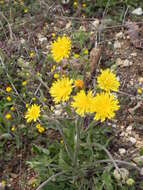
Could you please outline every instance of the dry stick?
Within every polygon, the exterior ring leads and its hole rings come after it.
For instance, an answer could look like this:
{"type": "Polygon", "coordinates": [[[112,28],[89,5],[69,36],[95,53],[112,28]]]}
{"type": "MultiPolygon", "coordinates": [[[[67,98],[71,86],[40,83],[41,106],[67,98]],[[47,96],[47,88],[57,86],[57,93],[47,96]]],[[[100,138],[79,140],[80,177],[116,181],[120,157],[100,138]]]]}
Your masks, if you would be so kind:
{"type": "MultiPolygon", "coordinates": [[[[40,83],[37,88],[35,92],[34,91],[34,96],[36,96],[41,86],[41,83],[40,83]]],[[[32,102],[32,98],[30,101],[30,105],[32,102]]]]}
{"type": "Polygon", "coordinates": [[[128,5],[127,8],[124,14],[124,15],[123,19],[122,24],[125,24],[125,20],[129,7],[128,5]]]}
{"type": "Polygon", "coordinates": [[[2,12],[0,12],[0,14],[3,18],[8,24],[9,32],[11,41],[12,39],[13,41],[13,33],[11,27],[11,26],[8,20],[2,12]]]}
{"type": "MultiPolygon", "coordinates": [[[[114,160],[115,163],[117,163],[125,165],[132,167],[136,169],[140,172],[141,170],[139,167],[134,164],[131,163],[126,161],[118,160],[114,160]]],[[[103,160],[95,161],[95,163],[103,163],[112,162],[112,160],[108,159],[103,160]]]]}
{"type": "Polygon", "coordinates": [[[115,161],[110,153],[105,147],[98,143],[94,143],[93,146],[97,146],[105,151],[112,162],[115,168],[120,172],[120,170],[115,161]]]}
{"type": "Polygon", "coordinates": [[[41,184],[36,190],[42,190],[43,187],[49,182],[53,179],[54,179],[59,176],[65,173],[66,172],[60,172],[58,173],[54,175],[53,175],[41,184]]]}

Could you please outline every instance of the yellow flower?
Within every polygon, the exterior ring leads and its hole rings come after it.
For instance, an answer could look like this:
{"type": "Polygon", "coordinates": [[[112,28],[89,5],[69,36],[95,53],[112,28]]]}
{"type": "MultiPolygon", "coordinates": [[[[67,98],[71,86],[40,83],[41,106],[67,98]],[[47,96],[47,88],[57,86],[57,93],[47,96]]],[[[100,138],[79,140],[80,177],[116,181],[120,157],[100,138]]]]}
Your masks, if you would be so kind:
{"type": "Polygon", "coordinates": [[[84,55],[88,55],[88,49],[86,49],[83,51],[84,55]]]}
{"type": "Polygon", "coordinates": [[[29,107],[25,115],[25,119],[27,120],[27,123],[31,122],[33,120],[35,122],[36,122],[40,115],[40,106],[39,106],[35,104],[34,104],[30,107],[29,107]]]}
{"type": "Polygon", "coordinates": [[[12,111],[15,111],[15,108],[13,106],[9,109],[12,111]]]}
{"type": "Polygon", "coordinates": [[[71,47],[71,42],[70,38],[69,38],[65,36],[61,37],[58,37],[56,41],[54,41],[51,45],[51,50],[52,56],[55,62],[56,60],[57,64],[59,62],[63,59],[66,58],[68,58],[70,53],[71,47]]]}
{"type": "Polygon", "coordinates": [[[113,73],[108,69],[104,70],[102,70],[100,75],[98,76],[97,81],[98,85],[101,89],[106,91],[108,92],[112,90],[113,91],[117,92],[120,85],[120,84],[117,80],[115,74],[113,73]]]}
{"type": "Polygon", "coordinates": [[[55,65],[51,68],[51,72],[54,72],[56,70],[56,66],[55,65]]]}
{"type": "Polygon", "coordinates": [[[28,108],[29,106],[28,102],[27,104],[26,102],[25,107],[28,108]]]}
{"type": "Polygon", "coordinates": [[[60,144],[63,144],[63,140],[60,140],[60,144]]]}
{"type": "Polygon", "coordinates": [[[34,97],[33,96],[32,101],[36,101],[36,98],[34,97]]]}
{"type": "Polygon", "coordinates": [[[46,130],[39,124],[37,124],[36,127],[39,133],[42,133],[46,130]]]}
{"type": "Polygon", "coordinates": [[[6,92],[9,92],[7,93],[11,92],[12,88],[8,86],[7,88],[6,86],[6,92]]]}
{"type": "Polygon", "coordinates": [[[93,103],[93,109],[96,114],[94,118],[96,120],[101,120],[102,123],[106,118],[110,119],[114,117],[115,115],[115,111],[119,110],[120,106],[117,104],[119,103],[117,99],[115,99],[115,97],[106,92],[102,92],[102,93],[99,94],[99,92],[96,96],[93,103]]]}
{"type": "Polygon", "coordinates": [[[73,4],[74,8],[77,8],[77,3],[76,0],[73,4]]]}
{"type": "Polygon", "coordinates": [[[15,126],[12,126],[11,129],[12,132],[16,131],[15,130],[15,126]]]}
{"type": "Polygon", "coordinates": [[[27,13],[28,11],[28,9],[26,7],[24,10],[24,13],[27,13]]]}
{"type": "Polygon", "coordinates": [[[32,50],[29,55],[30,58],[33,58],[35,54],[34,53],[32,50]]]}
{"type": "Polygon", "coordinates": [[[73,103],[72,101],[71,105],[75,110],[75,112],[81,116],[83,116],[87,113],[93,113],[92,108],[94,98],[91,91],[89,91],[87,95],[85,94],[84,90],[82,90],[73,97],[73,103]]]}
{"type": "Polygon", "coordinates": [[[79,88],[83,88],[84,84],[82,80],[79,79],[75,80],[75,84],[74,82],[75,87],[79,88]]]}
{"type": "Polygon", "coordinates": [[[142,94],[142,89],[140,88],[138,88],[137,91],[138,94],[142,94]]]}
{"type": "Polygon", "coordinates": [[[54,77],[56,79],[60,78],[59,77],[59,74],[56,74],[55,72],[54,77]]]}
{"type": "Polygon", "coordinates": [[[4,188],[5,189],[6,182],[7,181],[3,180],[1,182],[2,190],[4,188]]]}
{"type": "Polygon", "coordinates": [[[6,100],[10,102],[11,101],[11,97],[9,95],[6,99],[8,99],[6,100]]]}
{"type": "Polygon", "coordinates": [[[86,7],[86,3],[83,3],[82,6],[84,9],[86,7]]]}
{"type": "Polygon", "coordinates": [[[52,38],[55,38],[56,36],[56,34],[54,33],[52,33],[52,38]]]}
{"type": "Polygon", "coordinates": [[[12,115],[8,113],[5,115],[5,119],[9,120],[13,117],[10,116],[12,115]]]}
{"type": "Polygon", "coordinates": [[[22,84],[22,86],[26,86],[27,82],[28,81],[23,81],[22,84]]]}
{"type": "Polygon", "coordinates": [[[54,100],[53,100],[56,104],[60,102],[60,101],[64,102],[68,100],[73,88],[72,86],[73,80],[68,79],[70,78],[65,78],[65,77],[61,79],[59,79],[53,83],[50,89],[50,93],[54,100]]]}
{"type": "Polygon", "coordinates": [[[76,54],[73,55],[75,59],[79,58],[79,54],[74,53],[76,54]]]}

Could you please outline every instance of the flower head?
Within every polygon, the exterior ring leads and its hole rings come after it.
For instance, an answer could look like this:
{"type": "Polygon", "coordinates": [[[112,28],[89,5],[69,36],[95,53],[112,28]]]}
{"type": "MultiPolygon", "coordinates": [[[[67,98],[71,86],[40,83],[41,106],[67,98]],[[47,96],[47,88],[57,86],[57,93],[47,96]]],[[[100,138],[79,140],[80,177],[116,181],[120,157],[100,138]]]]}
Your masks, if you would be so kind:
{"type": "Polygon", "coordinates": [[[9,95],[6,99],[8,99],[6,100],[10,102],[11,101],[11,97],[9,95]]]}
{"type": "Polygon", "coordinates": [[[5,90],[7,91],[5,92],[11,92],[12,88],[9,86],[7,86],[5,90]]]}
{"type": "Polygon", "coordinates": [[[34,104],[30,107],[29,107],[25,115],[25,119],[27,120],[27,123],[31,122],[33,120],[35,122],[36,122],[40,115],[40,106],[39,106],[35,104],[34,104]]]}
{"type": "Polygon", "coordinates": [[[108,91],[106,92],[113,91],[117,92],[120,85],[120,84],[117,80],[115,74],[113,73],[108,69],[104,70],[102,70],[100,75],[98,76],[97,81],[99,87],[103,90],[108,91]]]}
{"type": "Polygon", "coordinates": [[[39,133],[43,133],[45,131],[45,127],[44,129],[40,124],[37,124],[36,127],[39,133]]]}
{"type": "Polygon", "coordinates": [[[50,89],[50,93],[53,98],[53,100],[56,104],[62,101],[63,102],[64,102],[68,100],[70,95],[72,91],[72,83],[73,81],[68,78],[64,78],[66,77],[59,79],[53,83],[50,89]]]}
{"type": "Polygon", "coordinates": [[[71,42],[70,38],[69,38],[65,36],[61,37],[58,37],[56,41],[54,41],[51,45],[51,51],[53,59],[58,63],[59,62],[63,59],[66,58],[68,58],[70,53],[71,47],[71,42]]]}
{"type": "Polygon", "coordinates": [[[77,79],[77,81],[76,79],[74,83],[75,87],[79,88],[83,88],[84,85],[83,80],[77,79]]]}
{"type": "Polygon", "coordinates": [[[106,118],[110,119],[114,117],[115,115],[115,111],[119,110],[120,105],[119,107],[118,103],[119,103],[117,99],[116,100],[114,96],[109,94],[109,93],[102,92],[102,93],[99,94],[99,92],[96,96],[93,103],[94,111],[95,113],[96,111],[96,114],[94,118],[96,120],[101,120],[102,123],[106,118]]]}
{"type": "Polygon", "coordinates": [[[10,120],[12,118],[11,114],[7,113],[5,116],[5,119],[10,120]]]}
{"type": "Polygon", "coordinates": [[[87,113],[93,113],[92,108],[93,103],[92,103],[94,99],[94,98],[91,91],[90,90],[86,96],[86,93],[83,91],[85,90],[82,90],[73,97],[73,103],[72,101],[71,106],[75,109],[76,113],[80,115],[80,116],[84,116],[87,113]]]}

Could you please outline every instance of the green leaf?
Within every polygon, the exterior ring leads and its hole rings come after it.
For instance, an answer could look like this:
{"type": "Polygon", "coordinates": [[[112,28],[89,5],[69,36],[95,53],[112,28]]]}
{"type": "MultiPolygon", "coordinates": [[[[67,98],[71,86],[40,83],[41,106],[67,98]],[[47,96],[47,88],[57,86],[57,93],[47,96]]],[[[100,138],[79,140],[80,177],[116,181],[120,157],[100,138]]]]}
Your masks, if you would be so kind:
{"type": "Polygon", "coordinates": [[[44,148],[41,147],[34,144],[33,143],[33,147],[32,147],[34,152],[40,155],[42,154],[49,155],[50,153],[48,149],[44,148]]]}

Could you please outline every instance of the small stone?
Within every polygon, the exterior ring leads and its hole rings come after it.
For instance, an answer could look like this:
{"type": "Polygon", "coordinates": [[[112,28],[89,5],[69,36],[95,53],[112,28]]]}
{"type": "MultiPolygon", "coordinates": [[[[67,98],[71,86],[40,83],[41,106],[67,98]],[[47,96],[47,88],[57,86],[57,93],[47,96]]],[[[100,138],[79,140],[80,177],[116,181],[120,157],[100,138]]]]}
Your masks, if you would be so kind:
{"type": "Polygon", "coordinates": [[[126,150],[124,148],[120,148],[119,151],[120,155],[124,155],[126,152],[126,150]]]}
{"type": "Polygon", "coordinates": [[[140,172],[140,176],[141,174],[143,177],[143,168],[141,168],[140,172]]]}
{"type": "Polygon", "coordinates": [[[143,11],[141,7],[140,7],[136,8],[136,9],[132,11],[132,14],[140,16],[143,14],[143,11]]]}
{"type": "Polygon", "coordinates": [[[114,46],[115,49],[120,49],[121,47],[121,43],[119,41],[115,41],[114,46]]]}
{"type": "Polygon", "coordinates": [[[132,58],[133,57],[136,57],[137,55],[137,53],[135,52],[133,53],[131,53],[132,58]]]}
{"type": "Polygon", "coordinates": [[[99,25],[100,22],[99,19],[94,19],[96,20],[92,22],[92,26],[96,29],[99,25]]]}
{"type": "Polygon", "coordinates": [[[136,139],[134,137],[130,137],[129,140],[132,144],[132,145],[136,144],[136,139]]]}
{"type": "Polygon", "coordinates": [[[128,126],[126,129],[127,132],[132,131],[132,126],[128,126]]]}
{"type": "Polygon", "coordinates": [[[120,171],[120,173],[122,177],[123,182],[124,182],[128,179],[129,173],[129,171],[125,168],[121,168],[120,171]]]}
{"type": "Polygon", "coordinates": [[[121,176],[118,170],[116,168],[113,173],[113,175],[116,180],[120,180],[121,176]]]}
{"type": "Polygon", "coordinates": [[[117,33],[115,37],[117,38],[115,39],[119,39],[123,38],[123,32],[118,32],[120,33],[117,33]]]}

